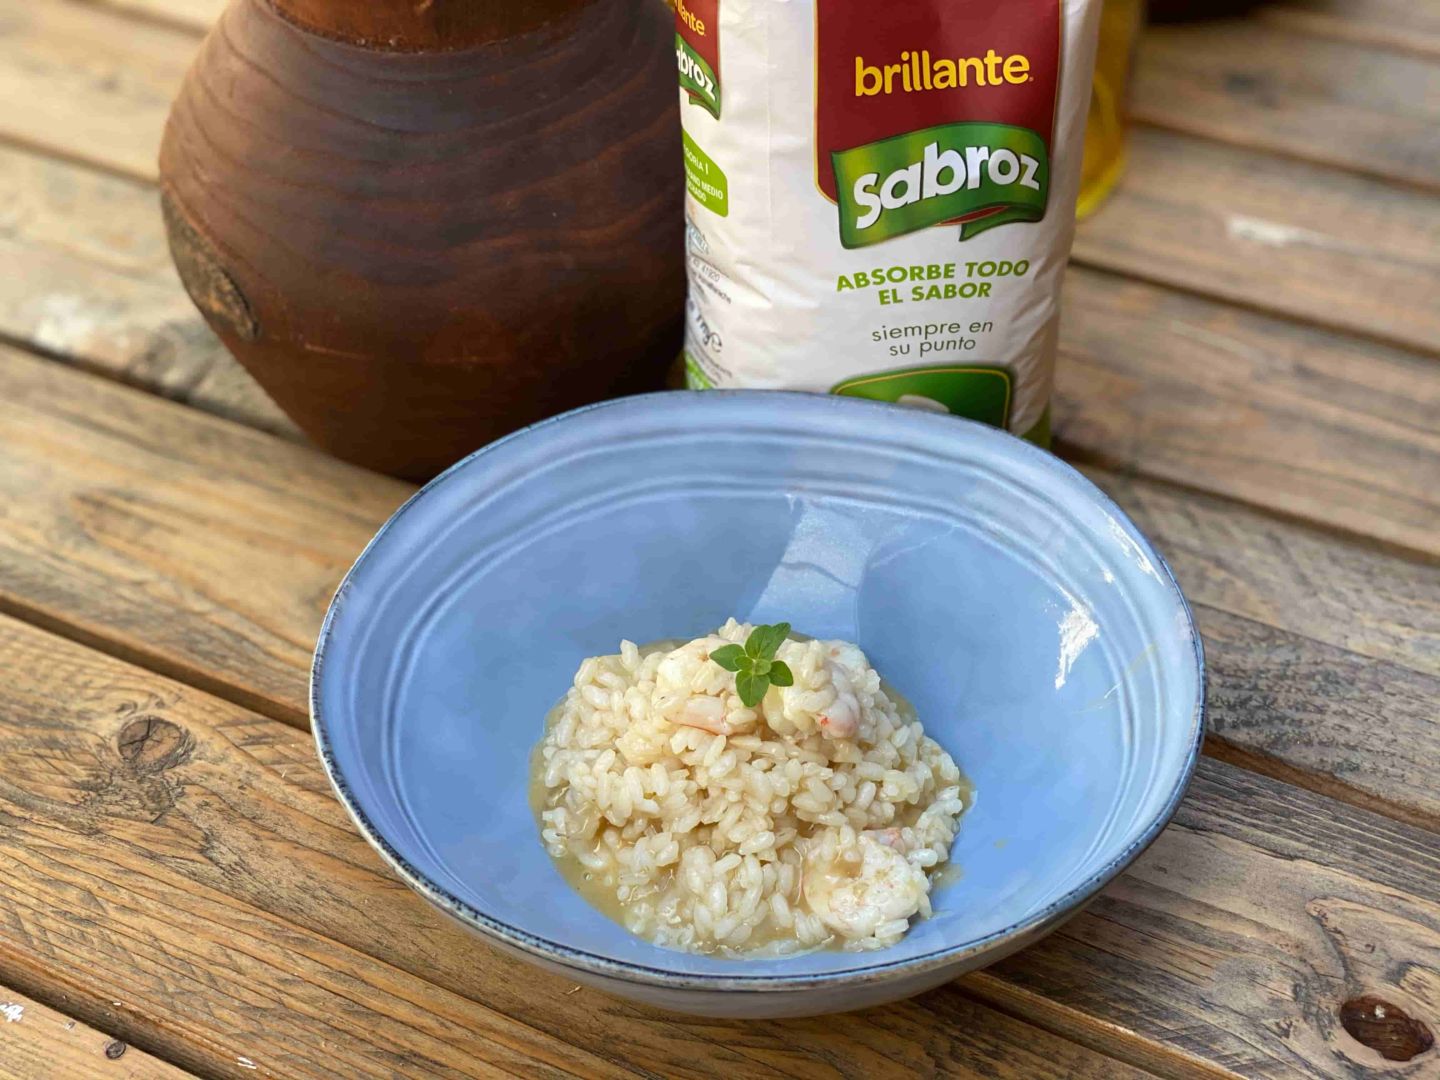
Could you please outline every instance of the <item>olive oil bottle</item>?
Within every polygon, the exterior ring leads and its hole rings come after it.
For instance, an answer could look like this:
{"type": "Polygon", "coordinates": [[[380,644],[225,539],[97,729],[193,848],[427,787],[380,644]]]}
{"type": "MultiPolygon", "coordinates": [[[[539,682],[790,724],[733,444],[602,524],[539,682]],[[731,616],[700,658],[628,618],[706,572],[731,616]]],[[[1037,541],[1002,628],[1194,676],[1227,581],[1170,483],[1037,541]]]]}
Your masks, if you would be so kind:
{"type": "Polygon", "coordinates": [[[1104,0],[1102,11],[1093,87],[1084,147],[1077,215],[1083,218],[1100,206],[1116,185],[1125,167],[1127,139],[1127,104],[1129,77],[1139,32],[1144,21],[1144,0],[1104,0]]]}

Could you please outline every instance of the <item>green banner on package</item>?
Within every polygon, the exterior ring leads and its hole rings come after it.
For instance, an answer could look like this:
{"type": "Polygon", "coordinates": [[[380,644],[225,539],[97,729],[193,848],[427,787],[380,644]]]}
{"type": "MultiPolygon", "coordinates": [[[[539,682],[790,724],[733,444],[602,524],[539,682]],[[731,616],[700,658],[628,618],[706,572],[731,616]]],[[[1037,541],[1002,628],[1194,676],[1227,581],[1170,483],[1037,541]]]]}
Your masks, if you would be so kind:
{"type": "Polygon", "coordinates": [[[1010,373],[1002,368],[975,366],[949,366],[945,367],[914,368],[869,374],[842,382],[832,388],[832,394],[861,397],[974,419],[1002,428],[1007,427],[1011,409],[1012,381],[1010,373]]]}
{"type": "Polygon", "coordinates": [[[686,388],[693,390],[705,390],[714,389],[714,383],[705,373],[698,363],[687,350],[682,353],[684,364],[686,388]]]}
{"type": "Polygon", "coordinates": [[[845,248],[860,248],[924,228],[959,221],[963,240],[1002,224],[1017,221],[1038,221],[1044,217],[1048,191],[1048,155],[1043,139],[1030,129],[1006,124],[967,122],[926,128],[831,154],[837,182],[841,242],[845,248]]]}
{"type": "Polygon", "coordinates": [[[676,38],[676,53],[680,87],[689,95],[691,102],[702,106],[718,119],[720,115],[721,107],[719,80],[710,64],[677,33],[676,38]]]}
{"type": "Polygon", "coordinates": [[[723,171],[694,141],[688,134],[682,131],[682,143],[687,189],[696,202],[721,217],[728,216],[728,181],[723,171]]]}

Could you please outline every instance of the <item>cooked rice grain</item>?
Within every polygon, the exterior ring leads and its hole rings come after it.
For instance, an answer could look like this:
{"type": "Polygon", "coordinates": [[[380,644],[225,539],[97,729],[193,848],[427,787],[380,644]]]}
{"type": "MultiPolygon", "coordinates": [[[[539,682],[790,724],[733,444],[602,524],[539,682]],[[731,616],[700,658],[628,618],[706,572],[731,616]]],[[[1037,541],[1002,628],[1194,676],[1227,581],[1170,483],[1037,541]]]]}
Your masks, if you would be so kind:
{"type": "Polygon", "coordinates": [[[543,843],[594,903],[617,915],[631,931],[665,947],[735,956],[786,953],[828,945],[862,951],[891,945],[930,910],[928,872],[945,863],[965,805],[960,771],[902,702],[888,693],[858,647],[841,641],[785,640],[776,654],[795,675],[792,688],[771,688],[757,709],[745,708],[735,691],[734,677],[708,658],[726,643],[744,643],[753,627],[731,620],[714,634],[677,647],[646,652],[625,640],[618,654],[585,659],[563,702],[553,714],[536,760],[543,843]]]}

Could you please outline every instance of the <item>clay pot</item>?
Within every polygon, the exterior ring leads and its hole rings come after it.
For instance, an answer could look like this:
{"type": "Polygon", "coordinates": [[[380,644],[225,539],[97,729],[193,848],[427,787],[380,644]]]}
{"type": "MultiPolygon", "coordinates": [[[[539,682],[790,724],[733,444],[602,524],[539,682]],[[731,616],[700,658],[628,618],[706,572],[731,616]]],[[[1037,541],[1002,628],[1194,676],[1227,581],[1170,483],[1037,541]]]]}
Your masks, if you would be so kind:
{"type": "Polygon", "coordinates": [[[302,429],[335,455],[398,475],[422,479],[504,432],[581,403],[659,386],[677,352],[684,295],[683,197],[672,21],[662,4],[645,0],[365,0],[232,0],[192,67],[171,112],[160,156],[163,202],[173,255],[189,293],[232,352],[302,429]]]}

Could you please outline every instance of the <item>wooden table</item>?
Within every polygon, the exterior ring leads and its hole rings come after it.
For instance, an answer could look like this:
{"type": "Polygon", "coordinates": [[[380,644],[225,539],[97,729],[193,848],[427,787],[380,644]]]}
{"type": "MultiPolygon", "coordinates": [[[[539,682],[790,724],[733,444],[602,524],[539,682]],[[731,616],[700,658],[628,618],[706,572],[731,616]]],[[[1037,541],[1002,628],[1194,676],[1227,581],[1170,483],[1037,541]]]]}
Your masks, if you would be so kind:
{"type": "Polygon", "coordinates": [[[1160,841],[1083,915],[1034,949],[909,1003],[844,1018],[735,1024],[659,1015],[516,964],[442,919],[384,869],[332,799],[304,727],[309,651],[331,591],[354,554],[410,489],[309,450],[203,328],[169,266],[152,181],[166,105],[219,0],[0,0],[0,669],[0,1075],[7,1078],[623,1076],[1440,1077],[1440,1048],[1423,1049],[1440,1018],[1440,0],[1267,0],[1249,20],[1153,31],[1140,52],[1133,160],[1123,190],[1080,233],[1068,282],[1057,418],[1060,449],[1125,506],[1170,558],[1196,609],[1210,660],[1212,738],[1190,795],[1160,841]]]}

